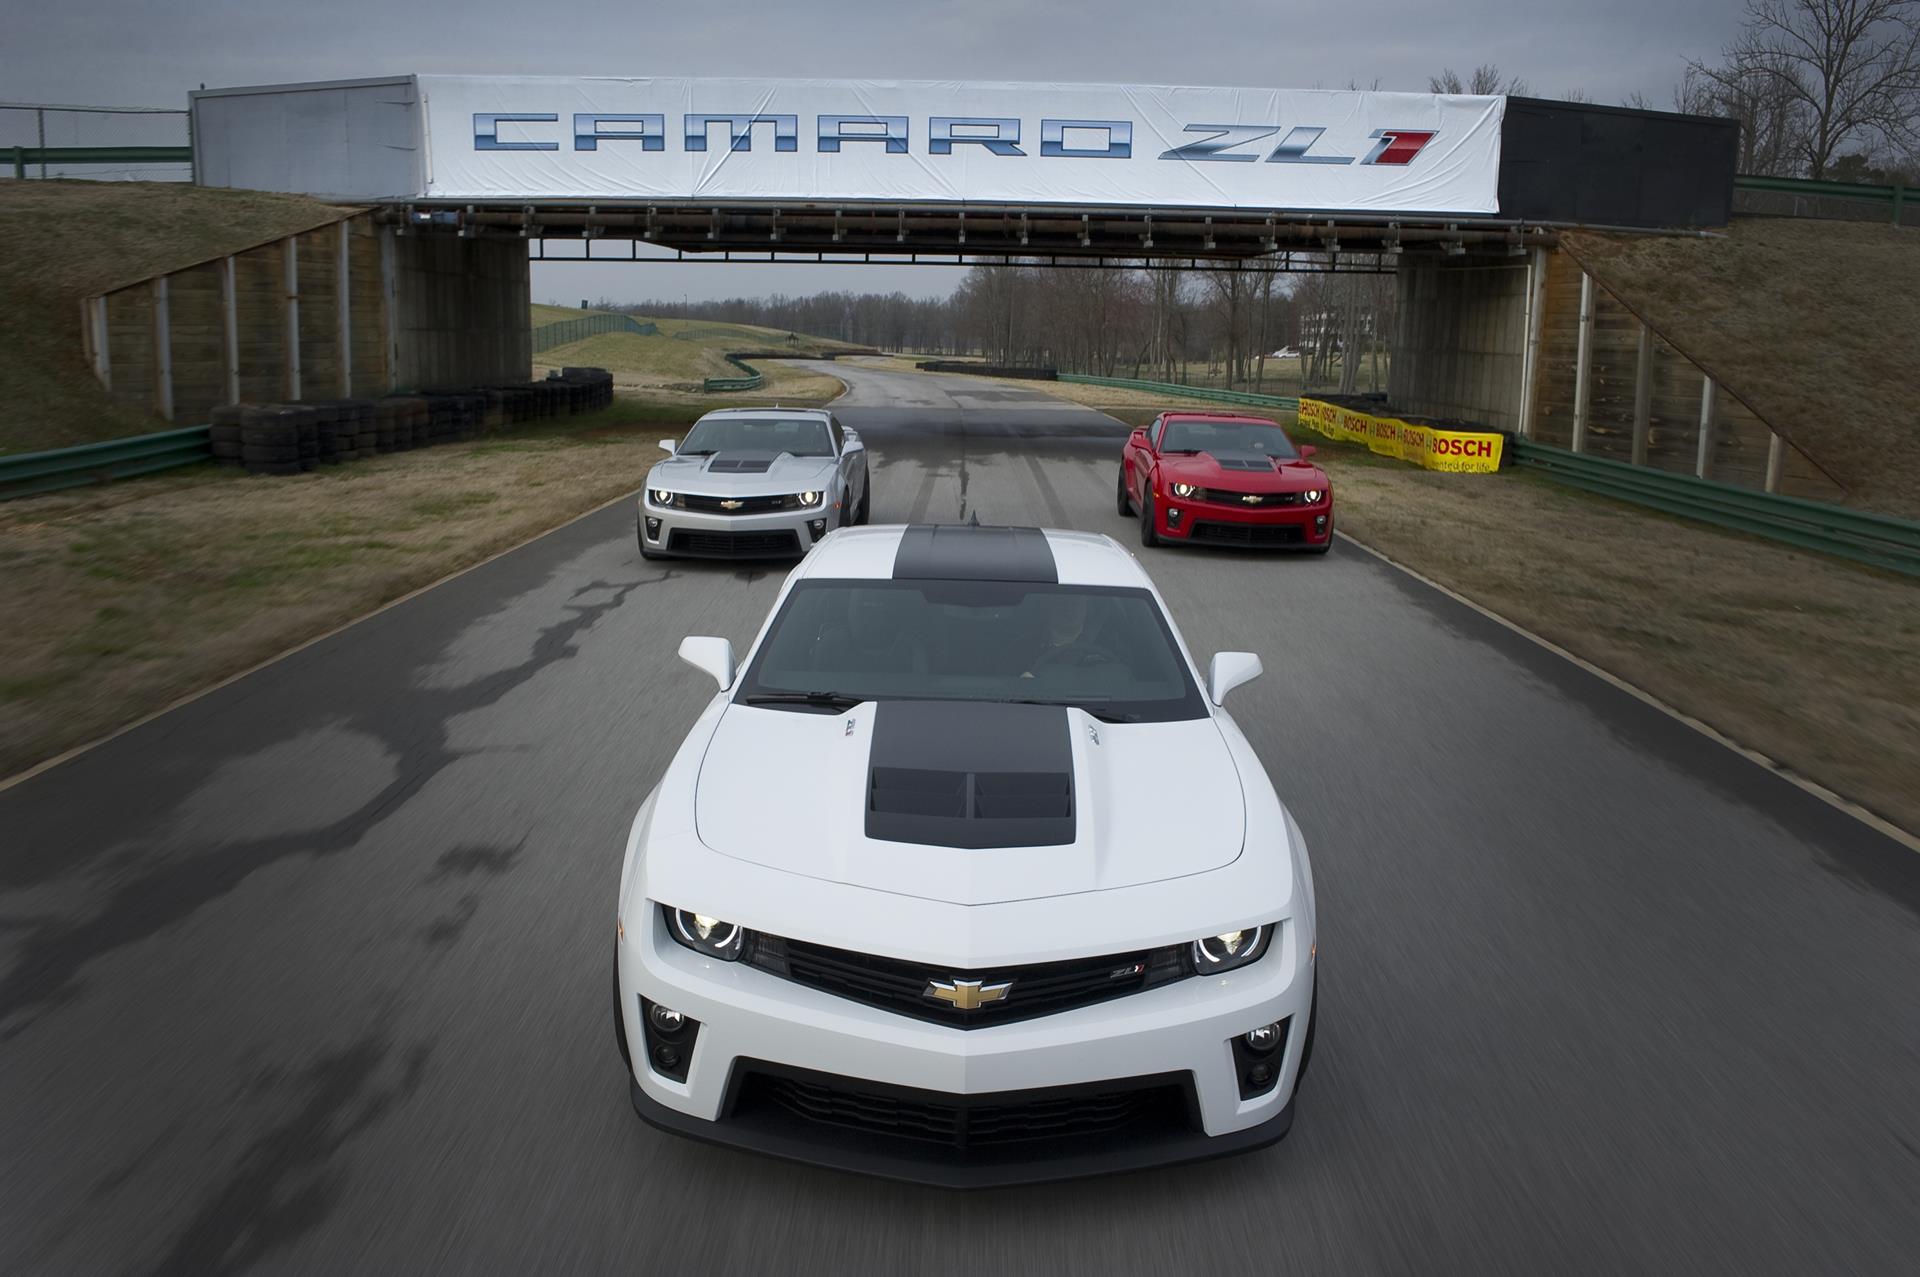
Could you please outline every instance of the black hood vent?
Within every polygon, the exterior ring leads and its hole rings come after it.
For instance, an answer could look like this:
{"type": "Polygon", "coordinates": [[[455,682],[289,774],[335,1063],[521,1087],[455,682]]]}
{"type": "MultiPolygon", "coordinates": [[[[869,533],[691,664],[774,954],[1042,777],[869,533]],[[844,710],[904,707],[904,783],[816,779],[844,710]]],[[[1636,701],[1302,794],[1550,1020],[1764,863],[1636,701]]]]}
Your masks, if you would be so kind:
{"type": "Polygon", "coordinates": [[[1238,452],[1214,452],[1207,454],[1212,456],[1219,468],[1225,471],[1271,472],[1274,468],[1274,460],[1265,454],[1238,452]]]}
{"type": "Polygon", "coordinates": [[[735,473],[744,474],[769,472],[776,456],[764,455],[722,455],[714,457],[707,468],[709,473],[735,473]]]}
{"type": "Polygon", "coordinates": [[[870,758],[870,767],[865,825],[868,837],[881,840],[972,849],[1070,844],[1076,839],[1071,741],[1065,707],[975,702],[885,701],[876,704],[870,758]]]}

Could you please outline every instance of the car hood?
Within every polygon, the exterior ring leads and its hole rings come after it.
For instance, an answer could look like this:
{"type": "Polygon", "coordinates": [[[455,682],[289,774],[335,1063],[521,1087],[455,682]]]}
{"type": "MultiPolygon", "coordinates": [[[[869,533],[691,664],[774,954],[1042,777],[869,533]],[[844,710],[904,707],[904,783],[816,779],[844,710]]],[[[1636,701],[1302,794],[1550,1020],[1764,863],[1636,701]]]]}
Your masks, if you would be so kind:
{"type": "Polygon", "coordinates": [[[1258,452],[1230,452],[1224,451],[1189,454],[1164,454],[1160,460],[1160,470],[1166,481],[1252,492],[1283,492],[1327,487],[1327,476],[1321,468],[1303,459],[1280,461],[1258,452]]]}
{"type": "Polygon", "coordinates": [[[787,453],[756,453],[728,451],[706,456],[688,457],[674,456],[656,464],[649,473],[646,486],[705,495],[734,496],[778,494],[809,490],[824,490],[835,472],[836,462],[833,457],[797,456],[787,453]]]}
{"type": "Polygon", "coordinates": [[[1246,816],[1241,781],[1230,751],[1212,718],[1166,723],[1106,724],[1075,708],[974,702],[884,701],[833,714],[732,705],[726,710],[703,756],[698,775],[694,818],[700,842],[723,855],[814,878],[955,904],[988,904],[1107,890],[1199,874],[1231,864],[1242,852],[1246,816]]]}

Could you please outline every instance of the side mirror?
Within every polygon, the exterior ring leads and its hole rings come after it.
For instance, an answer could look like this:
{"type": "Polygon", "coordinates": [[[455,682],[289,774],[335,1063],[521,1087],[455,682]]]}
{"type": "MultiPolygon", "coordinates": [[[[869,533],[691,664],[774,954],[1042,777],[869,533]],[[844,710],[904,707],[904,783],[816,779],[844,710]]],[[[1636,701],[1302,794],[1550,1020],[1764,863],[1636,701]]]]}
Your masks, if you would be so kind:
{"type": "Polygon", "coordinates": [[[843,433],[843,453],[863,450],[864,446],[858,433],[846,429],[843,433]]]}
{"type": "Polygon", "coordinates": [[[1150,448],[1148,433],[1145,428],[1137,428],[1132,431],[1129,440],[1129,445],[1143,448],[1150,448]]]}
{"type": "Polygon", "coordinates": [[[722,691],[729,689],[734,681],[734,656],[730,641],[726,638],[702,636],[688,636],[682,640],[678,652],[681,659],[712,676],[722,691]]]}
{"type": "Polygon", "coordinates": [[[1299,446],[1298,450],[1299,454],[1302,459],[1309,459],[1316,455],[1317,449],[1315,445],[1307,444],[1299,446]]]}
{"type": "Polygon", "coordinates": [[[1264,671],[1260,657],[1254,653],[1229,651],[1215,654],[1211,662],[1208,680],[1208,696],[1215,705],[1223,704],[1225,697],[1235,688],[1259,676],[1264,671]]]}
{"type": "Polygon", "coordinates": [[[670,455],[675,455],[677,451],[677,444],[675,440],[669,439],[662,439],[658,441],[658,446],[664,451],[670,455]]]}

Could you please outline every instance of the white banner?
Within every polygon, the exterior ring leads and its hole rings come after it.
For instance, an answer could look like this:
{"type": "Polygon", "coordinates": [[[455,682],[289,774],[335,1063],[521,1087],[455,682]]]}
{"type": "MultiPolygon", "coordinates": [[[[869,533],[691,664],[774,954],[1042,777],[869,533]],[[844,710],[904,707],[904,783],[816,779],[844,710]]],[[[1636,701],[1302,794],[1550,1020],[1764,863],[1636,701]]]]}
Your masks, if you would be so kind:
{"type": "Polygon", "coordinates": [[[694,199],[774,201],[1164,206],[1384,213],[1495,214],[1503,98],[1377,92],[952,82],[419,76],[425,121],[428,198],[529,201],[548,199],[694,199]]]}

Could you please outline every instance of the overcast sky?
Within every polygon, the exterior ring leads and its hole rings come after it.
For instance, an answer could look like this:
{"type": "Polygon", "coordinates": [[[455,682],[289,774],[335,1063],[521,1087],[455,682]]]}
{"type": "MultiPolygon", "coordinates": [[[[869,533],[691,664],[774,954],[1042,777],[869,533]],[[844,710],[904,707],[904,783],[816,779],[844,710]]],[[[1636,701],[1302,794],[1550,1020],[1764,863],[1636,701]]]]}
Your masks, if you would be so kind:
{"type": "MultiPolygon", "coordinates": [[[[9,101],[183,107],[193,87],[320,80],[413,72],[1048,80],[1277,87],[1365,87],[1425,91],[1430,74],[1491,61],[1544,97],[1579,90],[1606,104],[1640,91],[1664,107],[1688,57],[1712,57],[1736,32],[1742,0],[1446,0],[1355,0],[1307,5],[1291,0],[1112,0],[1081,6],[1030,0],[972,0],[967,5],[908,0],[886,5],[840,0],[722,5],[613,0],[413,2],[402,0],[333,0],[295,5],[281,0],[23,0],[11,5],[0,50],[0,96],[9,101]]],[[[533,290],[538,299],[712,297],[838,288],[944,295],[957,270],[897,267],[536,265],[533,290]]]]}

